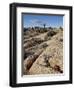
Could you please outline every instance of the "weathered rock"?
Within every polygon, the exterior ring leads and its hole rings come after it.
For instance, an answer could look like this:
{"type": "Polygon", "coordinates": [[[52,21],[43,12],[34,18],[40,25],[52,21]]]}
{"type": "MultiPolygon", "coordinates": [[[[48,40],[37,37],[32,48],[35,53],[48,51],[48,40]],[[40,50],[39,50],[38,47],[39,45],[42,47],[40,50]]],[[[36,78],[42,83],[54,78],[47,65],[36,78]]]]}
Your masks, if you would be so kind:
{"type": "Polygon", "coordinates": [[[54,74],[63,73],[63,39],[60,43],[59,39],[60,41],[60,37],[63,38],[63,31],[59,31],[59,33],[58,33],[51,38],[52,39],[46,42],[48,46],[47,47],[42,53],[41,55],[40,53],[40,55],[33,64],[29,70],[29,73],[27,73],[31,75],[38,74],[54,74]],[[50,58],[46,58],[46,61],[44,57],[44,56],[45,55],[48,57],[50,58]]]}
{"type": "Polygon", "coordinates": [[[23,63],[24,68],[23,72],[26,73],[27,73],[27,72],[35,61],[42,52],[44,50],[39,50],[41,51],[38,51],[33,55],[26,57],[28,58],[23,61],[24,65],[23,63]]]}

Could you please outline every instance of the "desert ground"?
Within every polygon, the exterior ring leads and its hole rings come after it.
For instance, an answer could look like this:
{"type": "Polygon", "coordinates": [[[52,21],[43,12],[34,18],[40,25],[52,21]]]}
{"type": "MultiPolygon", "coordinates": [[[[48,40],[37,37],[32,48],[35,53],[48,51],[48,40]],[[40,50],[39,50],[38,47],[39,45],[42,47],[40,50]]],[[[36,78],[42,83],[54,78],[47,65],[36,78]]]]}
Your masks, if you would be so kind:
{"type": "Polygon", "coordinates": [[[24,30],[23,41],[23,51],[24,55],[23,62],[23,75],[30,75],[45,74],[56,74],[63,73],[63,29],[59,28],[57,29],[41,30],[31,30],[33,29],[25,31],[24,30]]]}

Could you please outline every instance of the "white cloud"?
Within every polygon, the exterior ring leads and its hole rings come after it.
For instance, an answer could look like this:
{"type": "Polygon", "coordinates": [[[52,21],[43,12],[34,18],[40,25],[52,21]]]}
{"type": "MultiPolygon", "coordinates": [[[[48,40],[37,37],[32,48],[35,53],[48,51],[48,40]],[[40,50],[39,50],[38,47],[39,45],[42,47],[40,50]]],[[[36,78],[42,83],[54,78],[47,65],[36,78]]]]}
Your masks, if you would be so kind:
{"type": "Polygon", "coordinates": [[[34,19],[29,21],[33,24],[43,25],[45,23],[46,25],[46,22],[36,19],[34,19]]]}

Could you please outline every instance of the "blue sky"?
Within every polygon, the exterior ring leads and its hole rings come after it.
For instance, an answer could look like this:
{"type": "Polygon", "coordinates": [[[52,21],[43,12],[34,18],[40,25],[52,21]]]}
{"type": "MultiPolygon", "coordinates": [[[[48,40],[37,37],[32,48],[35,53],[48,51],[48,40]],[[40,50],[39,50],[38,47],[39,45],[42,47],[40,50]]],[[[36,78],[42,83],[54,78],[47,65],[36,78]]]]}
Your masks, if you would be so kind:
{"type": "Polygon", "coordinates": [[[43,27],[43,24],[46,24],[46,27],[58,27],[62,26],[63,28],[63,16],[61,15],[41,15],[27,14],[23,14],[23,18],[22,16],[23,20],[23,27],[35,27],[36,26],[43,27]]]}

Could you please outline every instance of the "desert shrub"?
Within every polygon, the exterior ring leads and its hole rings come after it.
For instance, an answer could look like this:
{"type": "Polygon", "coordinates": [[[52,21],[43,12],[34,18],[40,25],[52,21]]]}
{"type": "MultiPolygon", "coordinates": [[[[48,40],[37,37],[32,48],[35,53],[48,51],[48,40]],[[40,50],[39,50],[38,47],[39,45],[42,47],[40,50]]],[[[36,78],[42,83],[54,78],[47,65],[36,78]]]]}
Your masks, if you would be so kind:
{"type": "Polygon", "coordinates": [[[53,28],[51,27],[48,28],[51,30],[53,30],[53,28]]]}
{"type": "Polygon", "coordinates": [[[50,30],[46,35],[44,39],[45,41],[50,40],[51,40],[51,37],[55,35],[56,35],[57,32],[52,30],[50,30]]]}
{"type": "Polygon", "coordinates": [[[47,29],[43,29],[43,33],[48,31],[47,30],[47,29]]]}
{"type": "Polygon", "coordinates": [[[49,60],[50,56],[45,54],[43,55],[44,59],[44,63],[45,62],[47,67],[50,66],[49,60]]]}
{"type": "Polygon", "coordinates": [[[24,49],[25,47],[25,49],[33,46],[34,43],[31,39],[29,42],[25,43],[24,49]]]}
{"type": "Polygon", "coordinates": [[[38,44],[40,44],[45,40],[43,40],[39,38],[32,38],[30,41],[25,44],[24,48],[28,48],[34,46],[38,44]]]}
{"type": "Polygon", "coordinates": [[[25,59],[29,56],[34,54],[34,52],[32,52],[26,51],[28,52],[24,51],[24,59],[25,59]]]}
{"type": "Polygon", "coordinates": [[[51,37],[55,35],[56,35],[57,32],[52,30],[50,30],[46,35],[44,39],[45,40],[51,40],[51,37]]]}
{"type": "Polygon", "coordinates": [[[57,33],[55,31],[51,30],[47,33],[48,34],[46,35],[51,37],[55,35],[57,33]]]}
{"type": "Polygon", "coordinates": [[[37,32],[39,33],[43,33],[47,32],[47,29],[38,29],[37,32]]]}
{"type": "Polygon", "coordinates": [[[56,71],[59,71],[60,73],[64,73],[63,72],[60,67],[61,66],[55,65],[53,69],[56,71]]]}
{"type": "Polygon", "coordinates": [[[32,38],[32,39],[34,43],[32,44],[39,44],[43,42],[43,40],[39,38],[32,38]]]}
{"type": "Polygon", "coordinates": [[[60,38],[59,41],[62,42],[63,42],[63,38],[60,38]]]}
{"type": "Polygon", "coordinates": [[[52,30],[50,30],[46,35],[44,39],[45,40],[51,40],[51,37],[55,35],[56,35],[57,32],[52,30]]]}
{"type": "Polygon", "coordinates": [[[47,43],[44,43],[42,46],[42,48],[46,48],[48,46],[47,43]]]}

